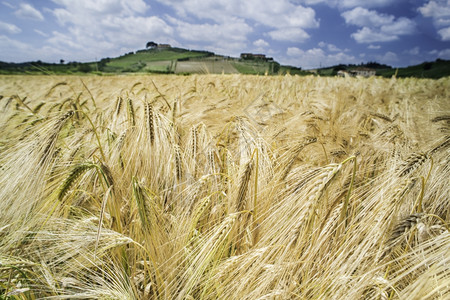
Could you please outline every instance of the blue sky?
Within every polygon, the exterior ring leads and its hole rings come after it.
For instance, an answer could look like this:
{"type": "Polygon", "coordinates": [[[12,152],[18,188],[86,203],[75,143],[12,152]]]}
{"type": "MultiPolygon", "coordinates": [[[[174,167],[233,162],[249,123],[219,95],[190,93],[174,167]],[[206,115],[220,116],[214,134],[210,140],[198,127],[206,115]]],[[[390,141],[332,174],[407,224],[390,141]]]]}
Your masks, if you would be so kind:
{"type": "Polygon", "coordinates": [[[395,66],[406,66],[439,58],[450,59],[450,0],[96,0],[26,0],[22,1],[0,0],[0,61],[17,62],[40,60],[48,62],[71,61],[91,61],[105,57],[115,57],[127,52],[145,48],[146,42],[153,41],[190,49],[209,50],[223,55],[238,56],[242,52],[264,53],[279,62],[307,69],[344,63],[357,63],[375,61],[395,66]]]}

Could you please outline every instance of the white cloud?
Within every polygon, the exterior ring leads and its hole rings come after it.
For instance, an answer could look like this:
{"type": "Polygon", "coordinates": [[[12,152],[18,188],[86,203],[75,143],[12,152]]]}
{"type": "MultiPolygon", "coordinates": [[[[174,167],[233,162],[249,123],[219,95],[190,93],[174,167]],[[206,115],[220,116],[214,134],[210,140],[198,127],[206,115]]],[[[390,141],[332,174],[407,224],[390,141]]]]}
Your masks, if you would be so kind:
{"type": "Polygon", "coordinates": [[[372,44],[368,46],[368,49],[371,49],[376,50],[381,48],[381,46],[379,45],[372,45],[372,44]]]}
{"type": "Polygon", "coordinates": [[[315,5],[320,3],[327,2],[327,0],[298,0],[300,1],[295,1],[302,4],[311,5],[315,5]]]}
{"type": "Polygon", "coordinates": [[[313,48],[305,51],[300,49],[296,47],[289,47],[286,52],[287,56],[286,58],[281,58],[280,63],[287,64],[297,66],[301,66],[302,68],[307,69],[316,68],[322,66],[328,66],[335,65],[343,63],[347,64],[350,63],[355,63],[358,61],[354,56],[345,54],[346,53],[341,52],[333,54],[326,54],[324,50],[319,48],[313,48]]]}
{"type": "Polygon", "coordinates": [[[365,9],[366,8],[357,7],[352,10],[343,12],[341,15],[345,20],[347,24],[354,25],[361,27],[359,30],[351,35],[358,43],[362,43],[385,42],[397,40],[400,35],[406,35],[413,34],[416,27],[416,23],[408,18],[401,17],[396,20],[394,16],[385,14],[378,13],[377,11],[365,9]]]}
{"type": "Polygon", "coordinates": [[[211,24],[207,23],[199,24],[193,24],[178,20],[174,18],[168,18],[172,23],[176,25],[176,30],[180,37],[186,40],[193,41],[197,41],[212,42],[224,40],[229,41],[246,41],[248,34],[253,31],[250,26],[246,24],[244,20],[235,18],[229,20],[225,23],[219,24],[211,24]]]}
{"type": "Polygon", "coordinates": [[[442,41],[450,41],[450,27],[446,27],[448,28],[445,28],[438,30],[438,33],[441,37],[442,41]]]}
{"type": "Polygon", "coordinates": [[[130,51],[144,48],[146,42],[152,40],[162,43],[169,43],[174,44],[174,29],[161,18],[156,16],[143,16],[150,7],[142,0],[107,0],[101,1],[79,0],[75,1],[67,0],[52,0],[59,6],[51,11],[63,29],[53,32],[48,41],[52,46],[64,53],[73,53],[70,59],[81,60],[92,60],[99,57],[119,55],[126,51],[130,51]]]}
{"type": "MultiPolygon", "coordinates": [[[[301,42],[309,38],[309,34],[304,30],[308,28],[318,28],[319,22],[315,16],[315,12],[312,8],[303,6],[295,3],[289,0],[246,0],[248,1],[234,0],[157,0],[160,2],[173,8],[181,19],[189,20],[186,22],[193,23],[192,18],[198,18],[200,22],[211,21],[221,31],[215,31],[215,36],[222,31],[231,32],[226,28],[231,26],[233,34],[239,37],[245,36],[254,29],[251,27],[258,26],[267,30],[262,33],[274,40],[281,41],[286,41],[301,42]],[[231,20],[239,20],[237,26],[231,20]]],[[[182,37],[196,35],[192,32],[188,32],[183,28],[178,27],[177,30],[182,37]]],[[[201,32],[207,29],[200,27],[201,32]]],[[[211,25],[201,25],[207,27],[211,25]]],[[[212,41],[213,37],[208,39],[212,41]]]]}
{"type": "Polygon", "coordinates": [[[14,6],[8,2],[6,1],[2,1],[2,4],[6,6],[11,9],[15,9],[15,6],[14,6]]]}
{"type": "Polygon", "coordinates": [[[17,62],[22,60],[22,55],[29,50],[29,46],[26,44],[3,35],[0,35],[0,51],[2,54],[2,61],[11,62],[17,62]]]}
{"type": "Polygon", "coordinates": [[[420,51],[420,48],[417,46],[408,50],[403,51],[403,53],[408,54],[414,56],[415,56],[419,55],[420,51]]]}
{"type": "Polygon", "coordinates": [[[259,39],[253,42],[254,47],[255,46],[261,48],[265,48],[269,46],[269,43],[262,39],[259,39]]]}
{"type": "Polygon", "coordinates": [[[303,55],[304,51],[296,47],[288,47],[287,50],[287,55],[293,57],[303,55]]]}
{"type": "Polygon", "coordinates": [[[268,35],[274,40],[283,41],[302,42],[306,40],[310,37],[303,29],[299,28],[291,27],[292,28],[287,28],[279,29],[268,32],[268,35]]]}
{"type": "Polygon", "coordinates": [[[318,46],[322,48],[327,48],[328,51],[332,52],[336,52],[343,51],[335,45],[330,43],[326,43],[322,41],[318,43],[318,46]]]}
{"type": "Polygon", "coordinates": [[[416,25],[415,22],[414,22],[407,18],[402,17],[402,18],[397,19],[397,21],[381,26],[381,32],[388,33],[390,33],[397,36],[400,35],[406,35],[413,34],[415,30],[416,25]]]}
{"type": "Polygon", "coordinates": [[[432,0],[417,9],[422,13],[423,16],[428,17],[432,17],[433,19],[446,18],[450,17],[450,1],[448,0],[432,0]]]}
{"type": "Polygon", "coordinates": [[[18,27],[16,25],[0,21],[0,32],[4,32],[10,34],[17,34],[21,32],[22,30],[18,27]]]}
{"type": "Polygon", "coordinates": [[[238,57],[242,50],[246,48],[247,46],[246,42],[231,42],[223,40],[208,46],[203,46],[195,47],[195,49],[205,49],[212,52],[217,53],[238,57]]]}
{"type": "Polygon", "coordinates": [[[49,35],[45,33],[40,30],[36,29],[34,29],[35,32],[40,35],[44,37],[49,37],[49,35]]]}
{"type": "Polygon", "coordinates": [[[433,21],[435,28],[440,30],[437,31],[440,36],[442,41],[449,41],[450,39],[450,7],[450,0],[433,0],[428,2],[422,6],[417,9],[424,17],[431,17],[433,21]]]}
{"type": "Polygon", "coordinates": [[[370,8],[375,7],[386,7],[396,2],[398,2],[398,0],[369,0],[371,1],[363,0],[338,0],[332,2],[337,2],[339,6],[343,8],[362,7],[370,8]]]}
{"type": "Polygon", "coordinates": [[[450,59],[450,49],[446,49],[439,51],[437,55],[439,59],[440,58],[445,59],[450,59]]]}
{"type": "Polygon", "coordinates": [[[331,7],[338,7],[342,9],[346,9],[356,7],[363,7],[367,8],[380,7],[386,7],[397,2],[401,1],[403,0],[345,0],[294,0],[295,2],[308,5],[313,5],[323,3],[331,7]]]}
{"type": "Polygon", "coordinates": [[[27,61],[37,61],[35,60],[49,61],[58,59],[62,57],[63,53],[53,47],[49,47],[37,48],[30,45],[14,39],[8,38],[10,37],[0,35],[0,53],[2,53],[1,61],[10,62],[23,62],[25,56],[27,61]]]}
{"type": "MultiPolygon", "coordinates": [[[[106,15],[128,16],[132,16],[138,14],[142,14],[149,8],[147,4],[142,0],[104,0],[100,1],[84,0],[79,0],[75,1],[69,0],[51,0],[55,3],[63,7],[67,11],[73,13],[77,15],[81,13],[89,15],[93,15],[101,17],[106,15]]],[[[76,16],[74,15],[70,17],[73,20],[76,16]]]]}
{"type": "Polygon", "coordinates": [[[391,15],[381,14],[373,10],[369,10],[361,7],[357,7],[352,10],[346,11],[341,14],[341,15],[345,20],[347,24],[355,25],[363,27],[363,26],[370,27],[379,27],[385,25],[392,24],[394,20],[394,16],[391,15]]]}
{"type": "Polygon", "coordinates": [[[398,62],[399,60],[397,54],[394,53],[390,51],[389,51],[384,54],[385,55],[380,55],[376,56],[377,59],[380,63],[385,64],[394,64],[398,62]]]}
{"type": "Polygon", "coordinates": [[[231,17],[235,17],[253,21],[274,28],[296,27],[305,28],[314,28],[318,27],[319,23],[315,18],[315,11],[311,8],[304,7],[301,5],[297,5],[288,0],[280,0],[276,1],[268,0],[248,0],[246,1],[236,0],[159,0],[158,1],[174,8],[179,16],[185,17],[191,15],[201,19],[208,19],[218,23],[224,22],[231,17]]]}
{"type": "Polygon", "coordinates": [[[44,19],[43,15],[39,11],[29,4],[25,3],[21,3],[19,9],[14,12],[15,15],[20,18],[25,19],[35,20],[39,21],[43,21],[44,19]]]}
{"type": "Polygon", "coordinates": [[[330,52],[337,52],[342,51],[341,49],[332,44],[328,44],[327,47],[330,52]]]}
{"type": "Polygon", "coordinates": [[[398,36],[382,33],[384,32],[375,31],[369,28],[365,27],[361,28],[363,29],[359,29],[356,33],[351,34],[352,38],[353,38],[359,43],[367,43],[382,42],[386,42],[393,41],[398,39],[398,36]]]}

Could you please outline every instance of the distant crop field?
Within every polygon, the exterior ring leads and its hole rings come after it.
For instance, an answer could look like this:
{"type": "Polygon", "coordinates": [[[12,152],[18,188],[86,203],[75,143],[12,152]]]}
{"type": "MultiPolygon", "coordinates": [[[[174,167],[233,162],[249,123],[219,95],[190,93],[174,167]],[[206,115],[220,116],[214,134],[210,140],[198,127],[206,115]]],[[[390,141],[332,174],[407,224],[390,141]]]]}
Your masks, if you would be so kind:
{"type": "Polygon", "coordinates": [[[195,73],[206,74],[210,73],[217,74],[235,74],[239,72],[237,70],[230,61],[225,61],[202,60],[204,61],[178,61],[176,64],[175,73],[195,73]]]}
{"type": "Polygon", "coordinates": [[[450,163],[450,79],[347,78],[282,76],[250,76],[232,74],[177,76],[0,76],[0,294],[2,299],[260,299],[448,299],[450,295],[450,163]]]}

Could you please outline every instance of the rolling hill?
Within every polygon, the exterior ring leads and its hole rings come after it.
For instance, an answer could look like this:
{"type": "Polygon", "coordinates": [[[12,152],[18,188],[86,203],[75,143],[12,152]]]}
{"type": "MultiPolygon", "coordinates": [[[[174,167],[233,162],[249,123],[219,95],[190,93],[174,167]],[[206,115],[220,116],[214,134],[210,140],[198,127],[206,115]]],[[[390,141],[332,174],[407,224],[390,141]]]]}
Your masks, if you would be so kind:
{"type": "Polygon", "coordinates": [[[307,75],[316,74],[322,76],[336,76],[339,70],[349,71],[355,68],[362,67],[376,69],[376,76],[389,77],[395,75],[399,77],[436,78],[450,76],[450,60],[437,59],[433,62],[426,62],[416,65],[398,69],[374,62],[358,65],[337,65],[314,70],[303,70],[297,67],[281,65],[272,59],[256,58],[245,59],[219,55],[208,51],[183,49],[169,46],[162,48],[157,47],[130,52],[115,58],[104,58],[98,61],[84,63],[76,62],[47,63],[40,61],[17,63],[0,62],[0,74],[45,74],[49,75],[64,74],[76,74],[91,73],[100,75],[133,73],[144,74],[178,74],[182,75],[193,74],[233,74],[237,73],[259,75],[282,75],[286,74],[307,75]]]}

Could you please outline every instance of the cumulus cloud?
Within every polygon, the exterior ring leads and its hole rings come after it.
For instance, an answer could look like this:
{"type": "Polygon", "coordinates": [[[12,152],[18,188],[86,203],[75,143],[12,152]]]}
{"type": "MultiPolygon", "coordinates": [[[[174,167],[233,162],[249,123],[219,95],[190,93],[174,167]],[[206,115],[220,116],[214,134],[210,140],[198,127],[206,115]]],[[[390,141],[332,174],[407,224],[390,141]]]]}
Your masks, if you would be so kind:
{"type": "Polygon", "coordinates": [[[174,43],[173,37],[174,29],[161,18],[156,16],[145,16],[144,14],[150,7],[142,0],[107,0],[101,1],[79,0],[75,1],[67,0],[52,0],[59,6],[51,11],[63,30],[55,30],[48,41],[52,46],[62,50],[76,53],[74,59],[81,60],[91,60],[99,57],[117,55],[127,51],[144,48],[146,41],[151,40],[167,43],[174,43]],[[76,51],[83,48],[83,51],[76,51]]]}
{"type": "Polygon", "coordinates": [[[432,18],[437,20],[441,18],[449,18],[450,16],[450,1],[448,0],[431,0],[433,1],[428,1],[427,3],[417,9],[422,13],[423,16],[428,17],[432,17],[432,18]]]}
{"type": "Polygon", "coordinates": [[[442,41],[450,41],[450,27],[446,27],[448,28],[445,28],[438,30],[438,33],[441,37],[442,41]]]}
{"type": "Polygon", "coordinates": [[[291,65],[300,66],[305,69],[317,68],[321,66],[329,66],[338,64],[343,63],[343,64],[356,63],[357,61],[356,57],[346,54],[342,52],[331,54],[327,54],[323,49],[319,48],[315,48],[309,49],[305,51],[296,47],[289,47],[286,52],[287,58],[281,58],[281,62],[287,64],[291,65]]]}
{"type": "Polygon", "coordinates": [[[417,56],[420,52],[420,48],[417,46],[413,48],[405,51],[403,52],[410,55],[417,56]]]}
{"type": "Polygon", "coordinates": [[[14,6],[8,2],[6,1],[2,1],[2,3],[3,5],[8,7],[12,9],[15,9],[15,6],[14,6]]]}
{"type": "Polygon", "coordinates": [[[415,22],[407,18],[403,17],[396,19],[394,16],[380,13],[376,11],[360,7],[357,7],[351,10],[343,12],[341,15],[345,20],[347,24],[362,27],[356,32],[351,35],[358,43],[388,42],[399,39],[399,35],[408,35],[414,33],[416,26],[415,22]]]}
{"type": "Polygon", "coordinates": [[[343,12],[341,15],[345,20],[347,24],[355,25],[363,27],[363,26],[374,27],[379,27],[385,25],[392,24],[394,20],[394,16],[391,15],[381,14],[373,10],[369,10],[361,7],[357,7],[351,10],[343,12]]]}
{"type": "Polygon", "coordinates": [[[374,7],[385,7],[394,3],[398,1],[399,0],[369,0],[371,1],[363,0],[338,0],[333,2],[337,2],[339,6],[344,8],[361,7],[371,8],[374,7]]]}
{"type": "Polygon", "coordinates": [[[298,0],[295,2],[308,5],[315,5],[321,3],[327,2],[327,0],[298,0]]]}
{"type": "Polygon", "coordinates": [[[397,54],[393,52],[389,51],[385,53],[386,54],[376,56],[377,59],[380,63],[385,64],[394,64],[398,62],[399,60],[397,54]]]}
{"type": "Polygon", "coordinates": [[[288,56],[293,57],[303,55],[304,51],[296,47],[288,47],[286,52],[288,56]]]}
{"type": "Polygon", "coordinates": [[[47,61],[52,60],[56,57],[60,58],[63,57],[63,53],[59,50],[53,47],[49,47],[37,48],[30,45],[26,43],[13,39],[3,35],[0,35],[0,53],[2,53],[1,60],[8,62],[24,62],[23,57],[27,57],[27,61],[33,61],[40,60],[47,61]]]}
{"type": "Polygon", "coordinates": [[[246,1],[236,0],[203,0],[199,6],[198,0],[157,0],[160,2],[173,8],[181,18],[188,19],[193,17],[202,20],[208,20],[217,24],[229,24],[231,19],[243,20],[246,24],[257,25],[262,25],[268,27],[266,33],[270,38],[280,41],[293,41],[300,42],[306,40],[309,36],[304,29],[319,27],[319,22],[315,16],[315,12],[312,8],[303,6],[288,0],[280,0],[276,1],[268,0],[250,0],[246,1]]]}
{"type": "Polygon", "coordinates": [[[424,17],[432,18],[435,27],[442,41],[450,41],[450,0],[431,0],[422,6],[417,9],[424,17]]]}
{"type": "Polygon", "coordinates": [[[39,21],[43,21],[45,19],[44,18],[40,11],[36,9],[32,6],[29,4],[25,3],[21,3],[19,7],[14,13],[17,17],[24,19],[27,19],[39,21]]]}
{"type": "Polygon", "coordinates": [[[343,51],[335,45],[330,43],[326,43],[322,41],[318,43],[318,46],[322,48],[326,48],[328,51],[332,52],[336,52],[343,51]]]}
{"type": "Polygon", "coordinates": [[[18,27],[16,25],[0,21],[0,32],[4,32],[8,34],[17,34],[21,32],[22,30],[18,27]]]}
{"type": "Polygon", "coordinates": [[[387,33],[391,33],[397,36],[400,35],[406,35],[413,34],[415,30],[416,24],[411,20],[407,18],[403,17],[402,17],[391,23],[381,26],[381,32],[387,33]]]}
{"type": "Polygon", "coordinates": [[[372,45],[372,44],[368,46],[368,49],[376,50],[381,48],[381,46],[379,45],[372,45]]]}
{"type": "Polygon", "coordinates": [[[315,12],[312,8],[304,7],[301,5],[297,5],[287,0],[280,0],[276,1],[268,0],[250,0],[246,1],[236,0],[203,0],[200,5],[198,0],[157,0],[160,2],[174,8],[179,16],[185,17],[191,15],[201,19],[208,19],[219,23],[225,21],[231,17],[236,17],[250,20],[268,26],[276,28],[292,27],[311,28],[316,28],[319,24],[315,17],[315,12]]]}
{"type": "Polygon", "coordinates": [[[450,49],[445,49],[437,52],[437,57],[444,59],[450,59],[450,49]]]}
{"type": "Polygon", "coordinates": [[[219,24],[202,23],[198,24],[193,24],[173,18],[168,19],[176,26],[176,30],[180,37],[189,41],[198,41],[211,42],[223,40],[232,41],[246,41],[248,33],[252,32],[252,28],[241,19],[233,18],[229,20],[225,23],[219,24]]]}
{"type": "Polygon", "coordinates": [[[442,41],[450,41],[450,0],[433,0],[428,2],[422,6],[417,9],[424,17],[428,17],[432,18],[434,26],[438,29],[437,31],[440,36],[442,41]]]}
{"type": "Polygon", "coordinates": [[[377,7],[386,7],[397,2],[402,0],[369,0],[371,1],[365,0],[292,0],[298,3],[308,5],[314,5],[318,4],[323,3],[331,7],[336,7],[340,8],[345,9],[356,7],[374,8],[377,7]]]}
{"type": "Polygon", "coordinates": [[[351,33],[351,37],[357,41],[359,43],[367,43],[382,42],[386,42],[393,41],[398,39],[398,36],[390,34],[387,34],[379,31],[373,30],[367,27],[363,27],[363,28],[352,34],[351,33]]]}
{"type": "Polygon", "coordinates": [[[70,0],[51,0],[55,3],[63,7],[63,8],[54,10],[57,12],[63,10],[75,13],[71,18],[72,22],[76,14],[84,13],[88,15],[103,16],[112,15],[127,16],[131,16],[137,14],[141,14],[145,12],[149,7],[143,0],[105,0],[101,1],[81,0],[74,1],[70,0]]]}
{"type": "Polygon", "coordinates": [[[254,47],[255,46],[261,48],[265,48],[269,46],[269,43],[262,39],[259,39],[253,42],[254,47]]]}
{"type": "Polygon", "coordinates": [[[34,33],[35,32],[40,35],[44,37],[49,37],[49,35],[40,30],[36,29],[34,29],[34,33]]]}
{"type": "Polygon", "coordinates": [[[247,48],[248,35],[254,30],[243,19],[235,18],[231,18],[223,23],[204,23],[194,24],[171,17],[167,16],[168,21],[174,27],[174,35],[184,40],[188,44],[190,48],[202,48],[211,51],[231,55],[238,55],[242,49],[247,48]]]}
{"type": "Polygon", "coordinates": [[[303,29],[299,28],[286,28],[282,29],[279,29],[268,32],[268,35],[274,40],[283,41],[287,41],[302,42],[309,38],[310,36],[303,29]]]}
{"type": "Polygon", "coordinates": [[[12,62],[20,61],[21,59],[21,55],[23,55],[23,53],[27,52],[28,45],[19,41],[15,40],[3,35],[0,35],[0,51],[2,54],[2,59],[3,61],[12,62]]]}

